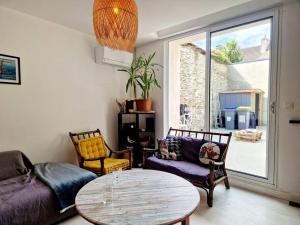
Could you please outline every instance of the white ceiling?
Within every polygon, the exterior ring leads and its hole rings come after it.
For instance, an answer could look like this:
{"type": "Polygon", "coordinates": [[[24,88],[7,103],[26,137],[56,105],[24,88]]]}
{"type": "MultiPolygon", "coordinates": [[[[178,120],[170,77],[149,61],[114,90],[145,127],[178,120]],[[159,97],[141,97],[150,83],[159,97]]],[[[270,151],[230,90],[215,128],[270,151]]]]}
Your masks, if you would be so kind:
{"type": "MultiPolygon", "coordinates": [[[[157,32],[179,24],[223,10],[251,1],[252,0],[136,0],[139,10],[139,27],[138,44],[142,44],[157,39],[157,32]]],[[[63,25],[89,34],[93,34],[92,21],[92,10],[93,0],[0,0],[0,6],[2,6],[10,8],[63,25]]]]}

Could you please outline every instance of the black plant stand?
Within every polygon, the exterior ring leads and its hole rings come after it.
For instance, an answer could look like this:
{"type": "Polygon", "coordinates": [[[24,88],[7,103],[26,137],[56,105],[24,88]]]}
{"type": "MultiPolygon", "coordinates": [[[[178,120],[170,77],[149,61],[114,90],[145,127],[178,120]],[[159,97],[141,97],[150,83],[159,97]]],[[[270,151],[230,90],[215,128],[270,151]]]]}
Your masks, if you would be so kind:
{"type": "Polygon", "coordinates": [[[127,113],[118,113],[118,137],[119,149],[133,148],[133,167],[142,167],[142,148],[144,147],[151,148],[155,148],[155,112],[131,112],[127,113]]]}

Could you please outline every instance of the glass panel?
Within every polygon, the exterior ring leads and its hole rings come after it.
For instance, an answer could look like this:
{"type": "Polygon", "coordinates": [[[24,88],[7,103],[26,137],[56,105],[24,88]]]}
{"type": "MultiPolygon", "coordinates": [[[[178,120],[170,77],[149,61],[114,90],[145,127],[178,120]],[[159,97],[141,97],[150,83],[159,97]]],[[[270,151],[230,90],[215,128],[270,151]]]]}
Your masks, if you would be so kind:
{"type": "Polygon", "coordinates": [[[270,59],[271,27],[272,19],[265,19],[263,20],[211,33],[211,63],[210,86],[210,130],[220,132],[233,132],[233,137],[229,148],[226,162],[228,168],[237,171],[262,177],[267,177],[267,142],[269,93],[270,59]]]}
{"type": "Polygon", "coordinates": [[[204,129],[205,125],[205,101],[206,103],[205,86],[206,54],[206,33],[199,34],[173,41],[169,43],[169,119],[169,124],[171,127],[190,130],[199,130],[204,129]]]}

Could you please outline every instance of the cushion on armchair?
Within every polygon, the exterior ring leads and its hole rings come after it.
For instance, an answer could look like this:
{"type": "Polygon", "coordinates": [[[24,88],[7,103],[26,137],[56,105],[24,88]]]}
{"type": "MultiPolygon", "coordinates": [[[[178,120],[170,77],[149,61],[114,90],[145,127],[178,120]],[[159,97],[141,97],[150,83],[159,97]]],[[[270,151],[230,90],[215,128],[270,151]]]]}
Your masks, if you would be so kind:
{"type": "MultiPolygon", "coordinates": [[[[129,167],[129,160],[127,159],[120,159],[110,158],[106,158],[104,161],[104,174],[108,174],[112,172],[121,168],[121,169],[125,169],[129,167]]],[[[83,164],[85,168],[96,169],[100,169],[101,167],[100,160],[94,160],[92,161],[84,161],[84,164],[83,164]]]]}
{"type": "Polygon", "coordinates": [[[79,152],[81,156],[82,157],[87,160],[91,159],[95,159],[101,157],[105,157],[107,153],[104,140],[102,136],[97,136],[97,137],[82,139],[78,141],[78,146],[79,152]]]}

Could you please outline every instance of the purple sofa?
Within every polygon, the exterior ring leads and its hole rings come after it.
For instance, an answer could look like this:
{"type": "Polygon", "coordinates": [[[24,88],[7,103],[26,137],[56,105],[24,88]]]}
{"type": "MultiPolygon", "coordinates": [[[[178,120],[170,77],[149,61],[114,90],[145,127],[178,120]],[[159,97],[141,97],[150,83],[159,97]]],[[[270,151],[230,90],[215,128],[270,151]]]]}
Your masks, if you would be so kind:
{"type": "Polygon", "coordinates": [[[63,213],[60,213],[59,206],[52,190],[38,179],[33,172],[33,166],[29,159],[20,151],[9,151],[5,152],[0,152],[0,166],[1,164],[0,173],[0,225],[45,225],[54,224],[68,217],[75,215],[76,211],[75,207],[72,208],[63,213]]]}
{"type": "Polygon", "coordinates": [[[226,188],[230,188],[225,166],[226,154],[232,133],[218,133],[195,131],[182,130],[170,128],[166,139],[177,139],[181,142],[182,159],[178,161],[161,159],[159,156],[159,149],[151,149],[145,148],[144,151],[143,163],[145,169],[153,169],[168,172],[182,177],[193,183],[194,185],[204,189],[207,194],[207,203],[211,208],[213,204],[213,191],[215,186],[220,182],[224,181],[226,188]],[[210,162],[210,164],[206,166],[199,162],[199,152],[202,145],[208,142],[216,143],[219,147],[221,152],[219,160],[210,162]]]}

